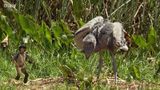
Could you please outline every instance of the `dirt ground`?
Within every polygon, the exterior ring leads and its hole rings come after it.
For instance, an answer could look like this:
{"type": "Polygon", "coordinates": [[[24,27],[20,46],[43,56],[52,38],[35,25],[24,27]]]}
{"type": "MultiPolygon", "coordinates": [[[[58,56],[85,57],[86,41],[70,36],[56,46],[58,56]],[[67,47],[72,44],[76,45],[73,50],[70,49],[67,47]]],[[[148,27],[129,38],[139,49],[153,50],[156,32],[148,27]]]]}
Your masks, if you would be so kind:
{"type": "MultiPolygon", "coordinates": [[[[20,80],[11,79],[3,83],[4,84],[12,85],[16,87],[16,90],[53,90],[58,89],[63,90],[63,88],[67,86],[65,86],[65,84],[64,84],[66,80],[64,78],[60,77],[52,78],[54,77],[48,77],[46,78],[38,78],[34,80],[30,80],[26,83],[24,83],[20,80]],[[63,87],[62,89],[61,87],[62,87],[63,87]]],[[[141,90],[148,89],[156,89],[160,88],[160,84],[156,84],[150,83],[150,84],[145,82],[141,82],[141,83],[137,81],[127,82],[124,80],[118,79],[118,81],[116,85],[113,78],[103,79],[102,79],[98,81],[94,78],[92,80],[92,85],[97,85],[97,83],[101,83],[102,85],[106,85],[110,88],[112,89],[129,90],[134,90],[143,89],[141,90]]],[[[70,90],[74,89],[72,90],[76,90],[80,89],[74,84],[72,85],[75,87],[70,90]]]]}

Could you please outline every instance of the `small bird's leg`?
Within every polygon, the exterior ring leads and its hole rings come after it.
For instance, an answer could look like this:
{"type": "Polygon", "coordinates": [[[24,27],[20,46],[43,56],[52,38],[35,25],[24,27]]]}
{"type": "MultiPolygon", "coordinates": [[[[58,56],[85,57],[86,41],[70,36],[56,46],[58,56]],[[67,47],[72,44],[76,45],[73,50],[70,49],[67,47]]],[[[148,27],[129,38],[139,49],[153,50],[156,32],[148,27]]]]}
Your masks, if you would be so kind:
{"type": "Polygon", "coordinates": [[[117,83],[117,68],[115,58],[114,54],[111,52],[110,52],[112,63],[112,65],[114,73],[115,83],[117,83]]]}
{"type": "Polygon", "coordinates": [[[16,67],[17,75],[15,78],[17,80],[21,79],[20,78],[20,68],[18,67],[16,67]]]}
{"type": "Polygon", "coordinates": [[[27,83],[29,75],[26,70],[27,69],[23,68],[21,70],[24,75],[25,75],[24,80],[24,81],[22,82],[27,83]]]}
{"type": "Polygon", "coordinates": [[[103,53],[99,53],[100,57],[99,55],[99,63],[97,67],[98,70],[97,75],[97,79],[99,79],[99,77],[103,64],[103,59],[101,54],[103,53]]]}

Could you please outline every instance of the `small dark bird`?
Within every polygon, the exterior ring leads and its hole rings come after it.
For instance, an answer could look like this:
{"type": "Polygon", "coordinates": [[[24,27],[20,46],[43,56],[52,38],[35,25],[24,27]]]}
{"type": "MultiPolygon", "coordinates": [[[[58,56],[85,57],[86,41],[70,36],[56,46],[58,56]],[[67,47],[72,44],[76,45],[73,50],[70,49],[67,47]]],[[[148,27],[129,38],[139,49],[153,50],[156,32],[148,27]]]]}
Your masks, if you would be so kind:
{"type": "Polygon", "coordinates": [[[17,53],[13,56],[12,60],[15,65],[16,69],[17,75],[15,79],[18,80],[20,79],[20,74],[23,73],[25,75],[23,83],[24,82],[25,84],[28,80],[29,75],[26,69],[26,65],[25,62],[28,61],[30,63],[32,63],[31,59],[29,59],[29,57],[26,51],[26,46],[24,45],[20,45],[17,53]]]}
{"type": "Polygon", "coordinates": [[[91,55],[92,53],[99,52],[100,57],[99,60],[99,66],[98,64],[99,72],[100,72],[103,62],[102,56],[102,52],[106,50],[109,50],[111,57],[113,68],[115,80],[116,83],[117,81],[117,70],[116,63],[114,55],[117,50],[128,51],[128,47],[127,45],[131,42],[126,40],[129,36],[128,34],[123,28],[122,24],[118,22],[110,22],[109,20],[105,20],[102,16],[98,16],[94,18],[87,23],[78,30],[75,33],[74,40],[77,47],[78,48],[84,53],[86,58],[88,59],[91,55]]]}

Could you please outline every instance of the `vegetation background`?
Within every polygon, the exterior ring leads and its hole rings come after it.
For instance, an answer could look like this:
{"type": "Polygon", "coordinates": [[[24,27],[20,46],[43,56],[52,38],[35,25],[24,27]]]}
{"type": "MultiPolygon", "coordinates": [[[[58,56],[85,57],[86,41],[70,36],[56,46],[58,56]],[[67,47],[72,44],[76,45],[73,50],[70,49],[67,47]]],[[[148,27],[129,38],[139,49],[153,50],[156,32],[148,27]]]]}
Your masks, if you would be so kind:
{"type": "MultiPolygon", "coordinates": [[[[17,86],[8,82],[15,77],[16,73],[14,65],[11,62],[11,57],[17,50],[17,48],[22,42],[24,38],[29,38],[27,45],[27,49],[29,53],[34,60],[36,65],[28,65],[28,70],[30,74],[30,79],[33,80],[37,78],[56,77],[68,77],[68,75],[71,75],[73,79],[79,81],[79,88],[84,89],[92,88],[93,89],[104,89],[108,87],[107,83],[103,83],[93,84],[92,80],[96,74],[95,75],[96,69],[98,56],[99,55],[95,54],[88,60],[85,59],[82,53],[79,52],[74,45],[73,39],[73,35],[75,31],[88,21],[96,16],[100,15],[112,21],[118,21],[123,23],[125,29],[131,36],[132,40],[132,44],[129,51],[126,53],[118,53],[116,57],[118,68],[118,76],[122,79],[128,82],[136,81],[140,82],[151,83],[156,85],[160,84],[160,47],[159,49],[160,41],[159,37],[160,33],[160,0],[5,0],[0,0],[0,41],[2,41],[7,34],[9,37],[9,48],[5,51],[0,50],[0,87],[3,89],[17,88],[17,86]]],[[[105,80],[113,75],[112,67],[109,54],[104,52],[105,60],[105,64],[102,71],[101,76],[101,81],[105,80]]],[[[63,89],[76,87],[76,83],[72,83],[69,87],[67,81],[56,88],[63,89]]]]}

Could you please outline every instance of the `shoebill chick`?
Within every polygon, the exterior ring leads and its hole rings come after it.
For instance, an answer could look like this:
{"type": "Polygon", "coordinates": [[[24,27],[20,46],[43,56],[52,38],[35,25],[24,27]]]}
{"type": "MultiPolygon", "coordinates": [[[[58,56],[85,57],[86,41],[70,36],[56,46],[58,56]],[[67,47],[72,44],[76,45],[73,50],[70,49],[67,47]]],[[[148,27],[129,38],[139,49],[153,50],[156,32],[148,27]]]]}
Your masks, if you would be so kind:
{"type": "Polygon", "coordinates": [[[29,75],[26,69],[27,65],[26,67],[26,61],[30,62],[28,63],[33,63],[33,62],[29,56],[26,51],[26,46],[24,45],[20,45],[18,49],[18,51],[12,58],[12,60],[15,65],[17,74],[15,79],[18,80],[20,79],[21,72],[22,73],[25,75],[24,80],[24,81],[22,82],[27,83],[29,75]]]}

